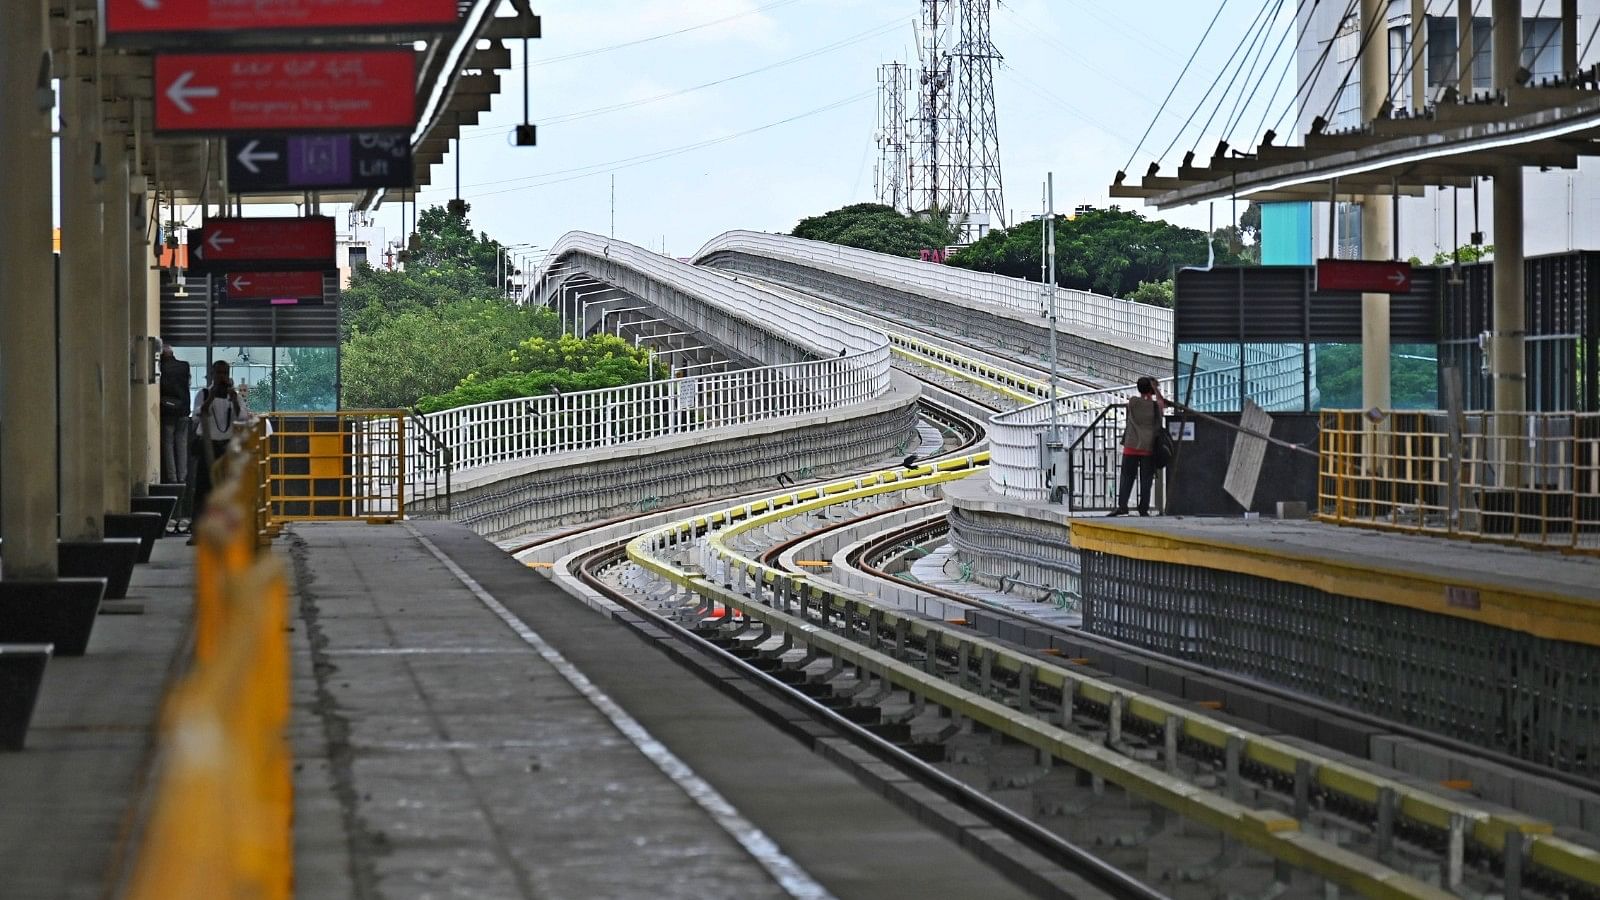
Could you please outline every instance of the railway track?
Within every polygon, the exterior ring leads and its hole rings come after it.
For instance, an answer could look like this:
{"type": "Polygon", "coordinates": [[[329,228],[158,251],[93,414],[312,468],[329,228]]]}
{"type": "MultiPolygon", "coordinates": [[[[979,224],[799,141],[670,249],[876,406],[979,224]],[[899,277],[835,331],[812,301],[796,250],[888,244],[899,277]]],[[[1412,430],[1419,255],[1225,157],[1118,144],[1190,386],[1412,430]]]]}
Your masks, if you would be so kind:
{"type": "MultiPolygon", "coordinates": [[[[894,579],[879,563],[938,535],[936,485],[982,469],[980,413],[1038,399],[1049,387],[1016,363],[1005,378],[991,377],[1003,361],[971,358],[949,367],[941,356],[958,352],[903,333],[895,349],[928,384],[969,383],[964,399],[925,409],[948,438],[936,462],[773,495],[682,510],[680,519],[642,529],[618,521],[605,541],[563,555],[551,571],[682,637],[717,647],[721,658],[798,708],[1068,872],[1073,878],[1053,881],[1017,862],[1001,869],[1044,894],[1070,895],[1075,878],[1110,896],[1326,896],[1339,886],[1369,896],[1600,896],[1600,854],[1557,837],[1547,823],[1423,786],[1304,741],[1261,734],[1246,723],[1092,671],[1084,659],[1064,660],[987,639],[967,627],[911,614],[829,585],[817,571],[782,567],[784,551],[829,531],[858,526],[896,510],[920,519],[870,538],[846,561],[871,578],[894,579]]],[[[914,588],[969,607],[973,598],[925,585],[914,588]]]]}

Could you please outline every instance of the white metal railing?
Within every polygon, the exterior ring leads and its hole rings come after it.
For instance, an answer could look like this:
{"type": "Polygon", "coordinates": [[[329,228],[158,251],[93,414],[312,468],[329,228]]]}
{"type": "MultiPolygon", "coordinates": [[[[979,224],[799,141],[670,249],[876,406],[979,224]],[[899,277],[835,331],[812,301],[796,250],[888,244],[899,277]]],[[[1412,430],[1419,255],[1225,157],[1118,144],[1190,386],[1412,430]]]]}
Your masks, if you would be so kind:
{"type": "MultiPolygon", "coordinates": [[[[1045,315],[1044,286],[1038,282],[980,272],[788,236],[735,229],[709,240],[692,259],[696,263],[718,252],[740,252],[799,263],[856,279],[939,299],[960,301],[963,305],[986,304],[1034,316],[1045,315]]],[[[1076,290],[1057,290],[1058,317],[1062,326],[1092,329],[1111,336],[1133,339],[1171,352],[1173,333],[1173,310],[1076,290]]]]}
{"type": "MultiPolygon", "coordinates": [[[[988,427],[991,461],[988,474],[993,488],[1002,495],[1033,502],[1048,501],[1050,492],[1041,455],[1041,441],[1052,424],[1052,403],[1049,399],[990,417],[988,427]]],[[[1245,374],[1248,396],[1265,409],[1302,409],[1304,396],[1302,353],[1296,350],[1246,365],[1245,374]]],[[[1133,385],[1062,395],[1057,419],[1062,443],[1070,445],[1099,415],[1105,406],[1122,403],[1135,392],[1133,385]]],[[[1197,410],[1236,410],[1239,405],[1239,370],[1235,365],[1194,375],[1192,394],[1186,377],[1180,389],[1189,395],[1188,403],[1197,410]]],[[[1171,377],[1159,380],[1163,392],[1171,399],[1182,400],[1171,377]]],[[[1120,447],[1107,451],[1120,453],[1120,447]]]]}
{"type": "MultiPolygon", "coordinates": [[[[424,416],[430,434],[448,448],[454,472],[514,460],[648,441],[665,436],[802,415],[857,404],[888,392],[891,382],[890,345],[883,335],[867,326],[742,285],[632,245],[584,233],[570,233],[557,242],[547,258],[546,269],[571,255],[589,255],[619,265],[702,305],[807,349],[813,360],[660,380],[606,389],[496,401],[441,411],[424,416]]],[[[689,310],[676,310],[693,327],[698,316],[689,310]]]]}

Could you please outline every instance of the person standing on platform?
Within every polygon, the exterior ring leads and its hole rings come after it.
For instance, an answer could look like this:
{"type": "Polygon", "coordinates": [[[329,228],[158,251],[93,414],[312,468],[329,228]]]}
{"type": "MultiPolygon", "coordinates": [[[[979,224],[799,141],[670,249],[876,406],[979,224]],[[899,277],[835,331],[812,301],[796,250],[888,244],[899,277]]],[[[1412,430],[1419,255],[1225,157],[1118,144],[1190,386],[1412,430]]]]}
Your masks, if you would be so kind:
{"type": "Polygon", "coordinates": [[[1164,466],[1166,461],[1158,458],[1158,449],[1164,446],[1160,433],[1164,428],[1163,412],[1168,402],[1160,391],[1157,379],[1145,375],[1136,382],[1137,396],[1130,396],[1127,403],[1117,506],[1109,515],[1120,516],[1129,514],[1129,500],[1136,478],[1139,486],[1138,514],[1148,517],[1151,487],[1156,469],[1164,466]]]}
{"type": "Polygon", "coordinates": [[[159,363],[159,398],[160,422],[161,476],[164,484],[183,484],[187,482],[189,457],[190,421],[190,367],[187,362],[177,359],[171,346],[163,344],[159,363]]]}
{"type": "Polygon", "coordinates": [[[213,465],[224,456],[231,438],[245,426],[250,415],[231,378],[231,368],[228,362],[219,359],[213,363],[207,386],[197,392],[194,406],[195,426],[191,468],[195,477],[193,510],[195,520],[199,520],[205,512],[205,504],[213,485],[213,465]]]}

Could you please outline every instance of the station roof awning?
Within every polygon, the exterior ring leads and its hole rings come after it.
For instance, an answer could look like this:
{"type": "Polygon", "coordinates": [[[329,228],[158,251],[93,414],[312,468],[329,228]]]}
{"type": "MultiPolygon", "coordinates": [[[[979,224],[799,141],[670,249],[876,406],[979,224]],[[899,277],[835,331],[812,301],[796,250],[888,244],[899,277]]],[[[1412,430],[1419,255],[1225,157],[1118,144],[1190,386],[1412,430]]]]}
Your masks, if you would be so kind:
{"type": "MultiPolygon", "coordinates": [[[[539,37],[539,22],[526,0],[514,0],[511,15],[495,15],[502,0],[457,0],[459,15],[455,28],[423,33],[393,31],[293,38],[295,47],[414,47],[418,55],[416,93],[417,123],[410,137],[418,187],[429,184],[431,164],[442,161],[451,141],[489,109],[493,95],[499,91],[501,73],[511,67],[510,40],[539,37]]],[[[107,133],[133,134],[132,151],[139,172],[165,195],[184,202],[219,201],[224,196],[226,171],[223,138],[156,136],[152,128],[154,50],[97,47],[99,0],[54,0],[52,12],[52,39],[57,77],[91,77],[98,73],[103,99],[103,125],[107,133]]],[[[284,44],[280,37],[231,34],[200,47],[182,46],[172,49],[263,49],[284,44]]],[[[346,189],[317,192],[320,203],[351,203],[370,209],[386,199],[379,189],[346,189]]],[[[243,198],[246,203],[300,203],[305,195],[249,195],[243,198]]],[[[389,189],[387,199],[412,199],[415,190],[389,189]]]]}
{"type": "MultiPolygon", "coordinates": [[[[1224,152],[1198,167],[1188,157],[1171,177],[1154,168],[1132,185],[1120,175],[1109,191],[1113,198],[1139,199],[1160,210],[1220,199],[1245,198],[1268,201],[1347,199],[1374,194],[1421,195],[1429,187],[1469,186],[1475,179],[1492,175],[1507,165],[1574,169],[1583,156],[1600,156],[1600,89],[1560,85],[1522,88],[1437,105],[1422,115],[1381,118],[1356,131],[1306,134],[1304,146],[1260,146],[1250,155],[1224,152]]],[[[1594,85],[1592,70],[1583,84],[1594,85]]]]}

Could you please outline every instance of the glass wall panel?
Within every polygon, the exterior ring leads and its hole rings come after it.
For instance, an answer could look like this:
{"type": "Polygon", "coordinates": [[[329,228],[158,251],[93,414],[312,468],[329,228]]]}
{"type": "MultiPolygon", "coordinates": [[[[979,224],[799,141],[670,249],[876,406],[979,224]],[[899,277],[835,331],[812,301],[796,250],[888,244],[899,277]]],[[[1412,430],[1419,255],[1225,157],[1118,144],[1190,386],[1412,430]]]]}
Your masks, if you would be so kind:
{"type": "Polygon", "coordinates": [[[1307,368],[1309,362],[1304,344],[1296,343],[1253,343],[1244,345],[1245,363],[1245,396],[1267,412],[1302,412],[1307,410],[1307,368]]]}
{"type": "Polygon", "coordinates": [[[275,409],[294,411],[330,411],[338,408],[336,389],[337,365],[337,347],[308,347],[304,348],[279,348],[277,355],[277,369],[275,409]]]}
{"type": "Polygon", "coordinates": [[[1235,412],[1240,410],[1239,370],[1242,352],[1240,345],[1227,343],[1184,343],[1178,345],[1177,354],[1179,375],[1172,399],[1182,401],[1186,399],[1196,410],[1212,412],[1235,412]]]}

